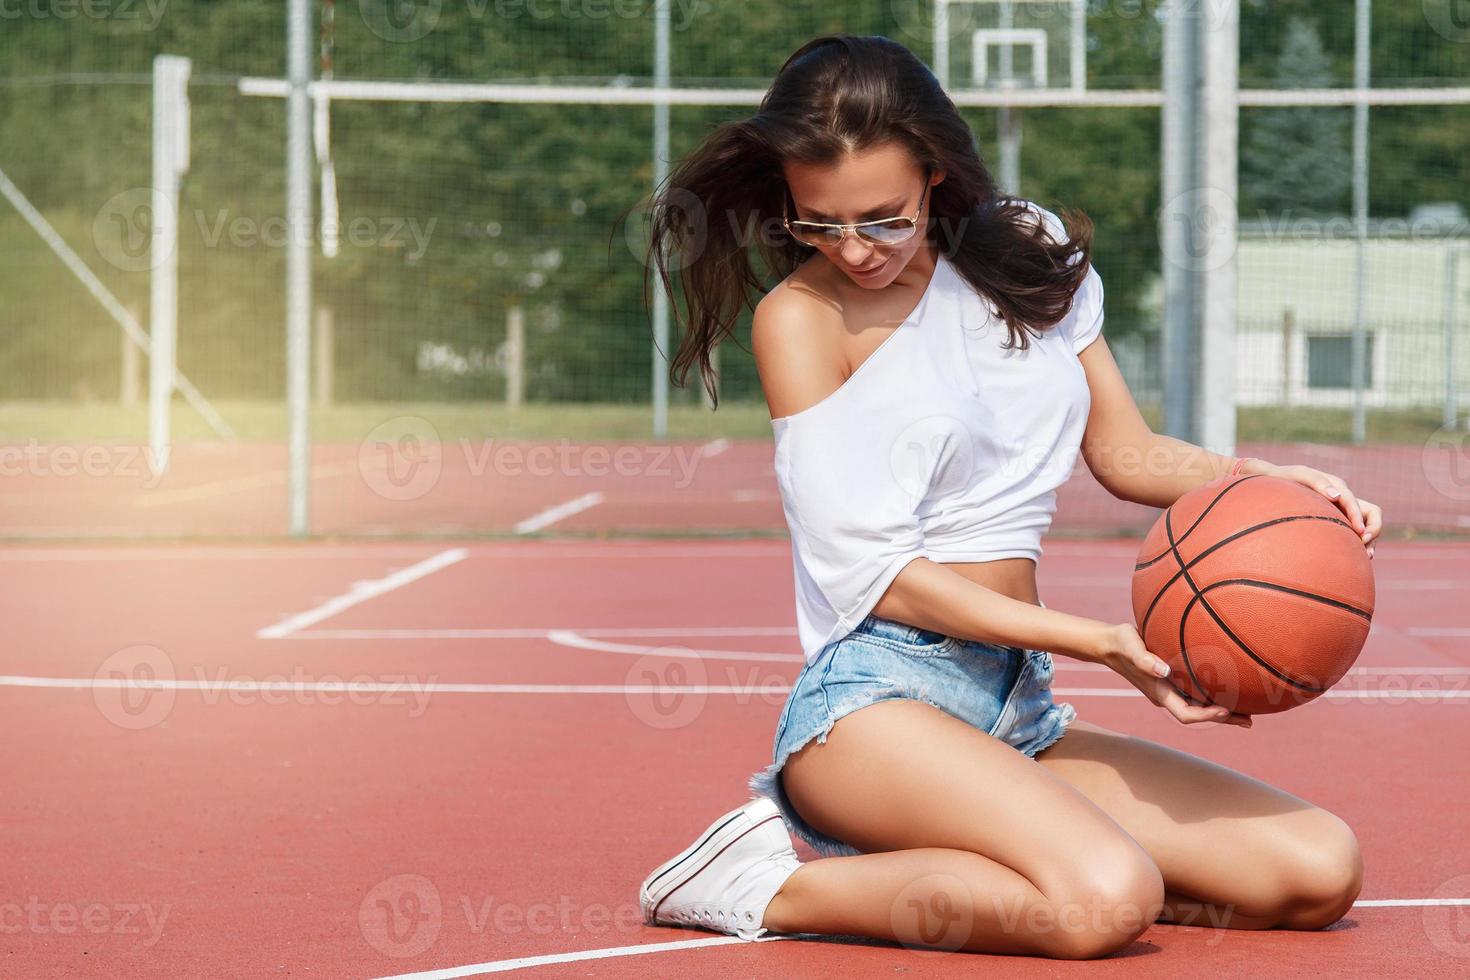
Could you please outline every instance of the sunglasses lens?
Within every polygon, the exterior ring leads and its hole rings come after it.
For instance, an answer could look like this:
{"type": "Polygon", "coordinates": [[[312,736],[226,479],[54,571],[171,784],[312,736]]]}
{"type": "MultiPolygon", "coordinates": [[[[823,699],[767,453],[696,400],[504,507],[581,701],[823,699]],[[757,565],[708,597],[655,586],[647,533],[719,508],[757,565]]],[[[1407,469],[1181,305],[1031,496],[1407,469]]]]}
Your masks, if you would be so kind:
{"type": "MultiPolygon", "coordinates": [[[[859,226],[856,230],[857,235],[871,244],[892,245],[905,241],[915,232],[916,224],[913,220],[905,217],[898,217],[890,220],[859,226]]],[[[825,225],[792,220],[790,226],[793,236],[804,244],[815,247],[835,247],[841,243],[841,229],[825,225]]]]}
{"type": "Polygon", "coordinates": [[[834,246],[840,243],[841,237],[841,229],[818,224],[798,221],[791,221],[790,227],[794,237],[804,244],[816,247],[834,246]]]}
{"type": "Polygon", "coordinates": [[[890,245],[900,243],[912,235],[916,226],[915,222],[908,218],[896,218],[886,221],[862,226],[856,230],[865,239],[875,244],[890,245]]]}

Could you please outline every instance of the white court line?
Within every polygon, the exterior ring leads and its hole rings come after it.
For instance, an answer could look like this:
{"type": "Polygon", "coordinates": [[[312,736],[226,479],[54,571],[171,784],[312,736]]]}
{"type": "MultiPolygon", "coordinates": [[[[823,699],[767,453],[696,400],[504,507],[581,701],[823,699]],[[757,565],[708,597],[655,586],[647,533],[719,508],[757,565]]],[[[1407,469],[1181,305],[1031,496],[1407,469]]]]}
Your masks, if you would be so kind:
{"type": "Polygon", "coordinates": [[[1428,907],[1451,906],[1470,906],[1470,898],[1431,899],[1402,899],[1362,900],[1354,902],[1354,907],[1428,907]]]}
{"type": "MultiPolygon", "coordinates": [[[[371,554],[402,555],[407,549],[396,543],[377,544],[361,541],[224,548],[187,543],[174,548],[143,538],[100,549],[93,544],[37,543],[45,535],[61,538],[83,536],[44,528],[44,535],[0,547],[0,562],[161,560],[274,559],[286,555],[328,558],[371,554]]],[[[597,542],[549,539],[532,540],[478,541],[472,546],[475,558],[514,558],[518,560],[552,560],[579,558],[681,559],[698,558],[791,559],[790,545],[784,536],[753,536],[740,545],[727,542],[706,545],[684,541],[655,544],[638,538],[597,542]]],[[[1112,577],[1058,577],[1043,574],[1042,586],[1081,584],[1115,585],[1123,579],[1112,577]]],[[[1453,557],[1465,561],[1464,554],[1453,557]]]]}
{"type": "MultiPolygon", "coordinates": [[[[440,640],[545,639],[562,646],[620,654],[677,657],[695,657],[803,662],[803,655],[764,651],[760,652],[707,649],[671,649],[628,644],[597,643],[589,638],[692,637],[730,636],[734,637],[795,636],[797,632],[793,627],[629,627],[625,628],[578,628],[574,630],[553,628],[400,628],[320,629],[295,632],[284,638],[294,640],[440,640]]],[[[1470,675],[1470,666],[1402,665],[1353,667],[1343,676],[1385,676],[1418,675],[1455,676],[1470,675]]],[[[1113,669],[1101,664],[1082,663],[1067,658],[1054,660],[1054,671],[1111,673],[1113,669]]]]}
{"type": "Polygon", "coordinates": [[[434,681],[419,683],[410,678],[387,682],[352,679],[337,681],[293,681],[285,679],[180,680],[176,679],[98,678],[64,678],[0,675],[0,686],[45,689],[104,689],[196,691],[268,691],[280,693],[312,693],[401,694],[406,690],[424,694],[577,694],[600,695],[660,694],[755,696],[785,694],[790,690],[787,684],[771,684],[766,686],[730,685],[590,684],[585,685],[456,683],[434,681]]]}
{"type": "MultiPolygon", "coordinates": [[[[82,536],[63,529],[45,531],[0,547],[0,563],[15,562],[150,561],[154,560],[277,559],[284,555],[330,559],[343,556],[378,555],[398,556],[408,553],[401,544],[375,544],[358,540],[344,543],[245,546],[235,549],[189,544],[171,548],[145,538],[121,541],[109,548],[64,543],[37,543],[47,536],[62,538],[82,536]]],[[[690,558],[790,559],[790,547],[784,537],[751,537],[746,545],[673,543],[652,545],[647,540],[631,539],[596,542],[557,540],[516,540],[476,542],[473,549],[475,558],[514,558],[518,560],[553,560],[577,558],[685,559],[690,558]]],[[[1044,589],[1064,585],[1122,586],[1127,576],[1105,577],[1056,576],[1048,573],[1058,562],[1042,560],[1040,582],[1044,589]]],[[[1052,541],[1047,552],[1059,559],[1070,557],[1117,557],[1135,550],[1125,543],[1102,550],[1060,547],[1061,542],[1052,541]]],[[[1466,561],[1470,548],[1446,553],[1387,553],[1394,559],[1466,561]]],[[[1374,561],[1383,562],[1385,554],[1381,553],[1374,561]]]]}
{"type": "MultiPolygon", "coordinates": [[[[295,640],[324,639],[510,639],[545,638],[555,632],[567,632],[557,628],[441,628],[365,629],[328,629],[295,632],[288,638],[295,640]]],[[[578,628],[571,632],[586,637],[629,637],[794,636],[798,634],[794,627],[631,627],[627,628],[578,628]]]]}
{"type": "MultiPolygon", "coordinates": [[[[729,936],[706,939],[645,944],[526,957],[382,977],[377,980],[448,980],[543,966],[597,959],[631,956],[688,949],[731,945],[744,942],[737,937],[729,936]]],[[[1353,908],[1424,907],[1447,906],[1470,906],[1470,898],[1448,899],[1392,899],[1355,901],[1353,908]]],[[[801,935],[776,934],[759,937],[756,942],[802,939],[801,935]]]]}
{"type": "MultiPolygon", "coordinates": [[[[63,689],[126,689],[133,690],[268,691],[306,693],[332,693],[339,692],[400,694],[406,689],[425,694],[572,694],[605,695],[660,694],[759,696],[789,693],[790,686],[784,682],[759,685],[564,684],[497,684],[489,683],[417,682],[412,679],[377,681],[355,679],[326,681],[292,681],[284,678],[263,680],[237,678],[229,681],[119,678],[68,678],[0,675],[0,687],[63,689]]],[[[1324,693],[1316,701],[1392,699],[1419,700],[1470,699],[1470,690],[1433,691],[1417,690],[1350,691],[1324,693]]],[[[1145,697],[1133,687],[1101,688],[1051,688],[1054,697],[1145,697]]]]}
{"type": "MultiPolygon", "coordinates": [[[[1470,675],[1470,666],[1410,666],[1378,667],[1367,666],[1350,668],[1343,677],[1360,676],[1461,676],[1470,675]]],[[[1058,662],[1054,664],[1054,671],[1059,672],[1067,671],[1113,673],[1113,669],[1101,664],[1068,662],[1064,663],[1058,662]]]]}
{"type": "MultiPolygon", "coordinates": [[[[1470,689],[1440,690],[1340,690],[1332,689],[1318,696],[1315,701],[1395,699],[1400,698],[1411,700],[1455,699],[1470,699],[1470,689]]],[[[1136,688],[1053,688],[1050,692],[1057,697],[1119,697],[1144,696],[1136,688]]]]}
{"type": "Polygon", "coordinates": [[[466,548],[457,548],[447,550],[407,568],[393,573],[381,579],[356,582],[348,592],[333,598],[310,610],[290,617],[276,624],[257,631],[256,636],[261,639],[280,639],[303,627],[318,622],[354,606],[420,579],[436,571],[465,559],[469,555],[466,548]]]}
{"type": "Polygon", "coordinates": [[[356,558],[415,558],[423,553],[423,546],[379,546],[364,544],[333,544],[325,548],[304,544],[249,546],[233,549],[210,546],[187,545],[170,549],[155,542],[121,543],[111,548],[90,548],[83,550],[65,546],[51,548],[29,545],[17,548],[0,549],[0,563],[62,562],[150,562],[269,560],[344,560],[356,558]]]}
{"type": "Polygon", "coordinates": [[[516,524],[513,530],[519,534],[530,533],[601,503],[606,498],[601,491],[593,491],[545,510],[516,524]]]}
{"type": "MultiPolygon", "coordinates": [[[[395,639],[510,639],[543,638],[559,632],[570,632],[586,637],[709,637],[713,636],[758,637],[797,636],[795,627],[768,627],[748,626],[726,627],[688,627],[648,626],[644,627],[599,627],[481,628],[474,627],[356,628],[327,628],[293,633],[289,638],[302,640],[319,639],[360,640],[395,639]]],[[[1412,635],[1470,635],[1470,629],[1453,628],[1448,630],[1410,628],[1407,632],[1412,635]]],[[[1374,624],[1374,631],[1403,632],[1385,624],[1374,624]]],[[[1429,671],[1429,667],[1381,668],[1386,670],[1429,671]]],[[[1059,662],[1058,669],[1076,666],[1059,662]]],[[[1082,665],[1092,670],[1095,665],[1082,665]]]]}
{"type": "Polygon", "coordinates": [[[477,542],[474,548],[475,558],[513,558],[517,560],[553,560],[590,558],[679,559],[732,558],[783,559],[789,563],[791,555],[789,546],[774,538],[751,537],[749,545],[737,546],[728,544],[707,546],[676,544],[657,546],[642,540],[608,541],[605,546],[564,539],[531,539],[477,542]],[[780,542],[778,547],[765,547],[774,542],[780,542]]]}
{"type": "Polygon", "coordinates": [[[784,653],[713,650],[672,647],[653,647],[642,645],[615,643],[591,639],[571,630],[550,630],[546,636],[554,644],[573,648],[627,655],[659,657],[678,659],[687,658],[741,660],[760,662],[804,662],[804,657],[799,653],[784,653]]]}
{"type": "MultiPolygon", "coordinates": [[[[716,649],[663,647],[595,642],[590,637],[626,637],[793,636],[796,632],[793,628],[773,627],[648,627],[644,628],[588,628],[569,630],[549,628],[415,629],[321,629],[296,632],[283,638],[293,640],[442,640],[547,639],[560,646],[619,654],[676,658],[688,657],[802,663],[805,657],[798,653],[759,652],[716,649]]],[[[1368,666],[1351,668],[1344,676],[1470,676],[1470,666],[1406,665],[1387,667],[1368,666]]],[[[1075,662],[1054,660],[1055,672],[1113,673],[1112,668],[1099,664],[1075,662]]]]}
{"type": "MultiPolygon", "coordinates": [[[[630,956],[688,949],[736,944],[746,942],[732,935],[712,938],[648,944],[527,957],[385,977],[380,980],[446,980],[539,966],[606,958],[630,956]]],[[[785,935],[760,936],[755,942],[769,942],[791,938],[785,935]]]]}
{"type": "Polygon", "coordinates": [[[1426,637],[1465,637],[1470,636],[1470,627],[1410,627],[1405,631],[1409,636],[1426,637]]]}

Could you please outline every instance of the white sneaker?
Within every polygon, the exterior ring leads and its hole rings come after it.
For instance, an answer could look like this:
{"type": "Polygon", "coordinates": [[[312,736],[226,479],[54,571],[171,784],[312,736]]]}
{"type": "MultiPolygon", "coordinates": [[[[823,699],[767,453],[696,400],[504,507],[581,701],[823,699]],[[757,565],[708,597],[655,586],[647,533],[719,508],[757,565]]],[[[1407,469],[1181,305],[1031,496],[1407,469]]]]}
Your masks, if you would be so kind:
{"type": "Polygon", "coordinates": [[[760,796],[716,820],[690,847],[658,868],[641,884],[640,903],[646,923],[653,925],[694,926],[735,935],[750,942],[766,932],[762,923],[766,907],[784,882],[801,865],[775,802],[760,796]]]}

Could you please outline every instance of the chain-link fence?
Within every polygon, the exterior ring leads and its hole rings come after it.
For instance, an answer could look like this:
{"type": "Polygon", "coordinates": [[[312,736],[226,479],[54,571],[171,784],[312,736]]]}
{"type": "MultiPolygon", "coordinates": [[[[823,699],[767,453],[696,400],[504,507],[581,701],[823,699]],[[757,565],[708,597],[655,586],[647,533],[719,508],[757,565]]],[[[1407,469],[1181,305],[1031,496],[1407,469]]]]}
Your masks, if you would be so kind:
{"type": "MultiPolygon", "coordinates": [[[[473,477],[472,439],[617,443],[649,439],[657,368],[644,292],[642,224],[618,220],[654,183],[655,110],[641,94],[657,77],[657,2],[361,2],[315,4],[316,78],[334,83],[316,98],[311,375],[319,531],[515,530],[514,511],[483,505],[472,490],[433,513],[445,481],[409,506],[360,516],[330,482],[334,466],[360,485],[376,432],[416,432],[473,477]]],[[[127,319],[147,332],[155,303],[154,57],[188,57],[188,156],[177,205],[177,366],[196,398],[175,404],[173,440],[223,460],[226,434],[253,448],[235,468],[202,465],[175,505],[122,511],[97,523],[66,511],[6,522],[13,533],[125,527],[186,533],[278,533],[284,529],[280,448],[285,438],[285,5],[257,0],[72,4],[44,1],[0,12],[0,168],[10,192],[0,207],[0,439],[43,457],[51,446],[146,439],[149,361],[127,319]],[[213,501],[235,524],[187,508],[213,501]]],[[[1240,171],[1235,405],[1241,449],[1283,459],[1305,451],[1407,509],[1425,530],[1465,527],[1470,488],[1461,427],[1470,379],[1470,95],[1470,28],[1451,1],[1372,4],[1365,230],[1353,222],[1353,99],[1359,30],[1353,1],[1246,3],[1240,7],[1240,171]],[[1353,333],[1364,333],[1365,446],[1352,439],[1353,333]]],[[[890,36],[938,69],[1002,182],[1028,199],[1085,209],[1097,226],[1095,262],[1107,285],[1106,337],[1147,417],[1160,422],[1162,292],[1160,111],[1163,6],[1157,2],[719,2],[667,3],[669,85],[685,95],[669,109],[668,153],[678,160],[717,122],[747,114],[786,56],[812,35],[836,31],[890,36]],[[979,105],[999,92],[1015,95],[1012,107],[979,105]]],[[[750,354],[748,313],[719,354],[720,408],[711,413],[697,382],[673,392],[668,434],[673,441],[768,440],[770,424],[750,354]]],[[[762,530],[782,526],[758,449],[744,475],[718,479],[700,507],[581,511],[587,529],[762,530]]],[[[1150,515],[1083,490],[1064,496],[1055,529],[1136,530],[1150,515]]]]}

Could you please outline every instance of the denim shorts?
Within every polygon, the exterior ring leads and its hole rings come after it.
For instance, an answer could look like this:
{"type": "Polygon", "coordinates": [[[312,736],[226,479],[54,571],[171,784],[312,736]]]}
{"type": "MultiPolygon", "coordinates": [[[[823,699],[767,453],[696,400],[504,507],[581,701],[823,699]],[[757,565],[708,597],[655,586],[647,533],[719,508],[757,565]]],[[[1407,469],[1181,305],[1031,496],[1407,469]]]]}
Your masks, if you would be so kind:
{"type": "Polygon", "coordinates": [[[944,634],[869,615],[850,634],[829,644],[799,671],[776,726],[772,765],[751,776],[748,787],[757,795],[774,800],[791,832],[824,856],[853,855],[862,852],[809,826],[795,810],[781,785],[780,772],[788,757],[814,739],[824,743],[835,722],[852,711],[883,700],[910,699],[930,704],[1032,756],[1060,739],[1077,713],[1070,703],[1053,703],[1050,687],[1054,663],[1049,652],[948,637],[944,634]]]}

